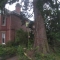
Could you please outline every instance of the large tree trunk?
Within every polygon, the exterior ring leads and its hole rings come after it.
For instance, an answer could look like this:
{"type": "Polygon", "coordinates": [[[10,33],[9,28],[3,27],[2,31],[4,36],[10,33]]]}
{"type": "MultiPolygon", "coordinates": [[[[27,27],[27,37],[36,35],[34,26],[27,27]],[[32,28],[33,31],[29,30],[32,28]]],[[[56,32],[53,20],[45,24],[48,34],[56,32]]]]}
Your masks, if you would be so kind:
{"type": "Polygon", "coordinates": [[[45,27],[43,18],[39,10],[37,9],[36,4],[38,0],[34,0],[33,2],[34,8],[35,21],[35,35],[34,46],[36,49],[36,46],[39,52],[40,50],[40,52],[45,54],[50,51],[49,50],[47,39],[45,27]]]}

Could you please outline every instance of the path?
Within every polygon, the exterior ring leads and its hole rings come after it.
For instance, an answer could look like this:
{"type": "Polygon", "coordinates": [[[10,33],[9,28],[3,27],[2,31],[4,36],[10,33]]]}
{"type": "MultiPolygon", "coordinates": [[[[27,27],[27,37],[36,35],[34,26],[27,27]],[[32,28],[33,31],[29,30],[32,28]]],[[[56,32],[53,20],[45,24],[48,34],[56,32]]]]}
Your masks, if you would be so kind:
{"type": "Polygon", "coordinates": [[[16,56],[13,57],[6,60],[18,60],[18,57],[16,56]]]}

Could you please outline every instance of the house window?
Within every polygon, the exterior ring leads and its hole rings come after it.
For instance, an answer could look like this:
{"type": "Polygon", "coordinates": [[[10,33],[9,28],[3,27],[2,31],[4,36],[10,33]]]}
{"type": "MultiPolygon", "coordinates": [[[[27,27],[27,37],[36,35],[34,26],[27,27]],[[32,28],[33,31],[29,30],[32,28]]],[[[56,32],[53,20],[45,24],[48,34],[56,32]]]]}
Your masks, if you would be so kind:
{"type": "Polygon", "coordinates": [[[1,11],[0,9],[0,13],[1,15],[1,11]]]}
{"type": "Polygon", "coordinates": [[[6,33],[2,32],[2,44],[5,44],[5,34],[6,33]]]}
{"type": "Polygon", "coordinates": [[[6,26],[6,17],[3,17],[2,22],[2,26],[6,26]]]}

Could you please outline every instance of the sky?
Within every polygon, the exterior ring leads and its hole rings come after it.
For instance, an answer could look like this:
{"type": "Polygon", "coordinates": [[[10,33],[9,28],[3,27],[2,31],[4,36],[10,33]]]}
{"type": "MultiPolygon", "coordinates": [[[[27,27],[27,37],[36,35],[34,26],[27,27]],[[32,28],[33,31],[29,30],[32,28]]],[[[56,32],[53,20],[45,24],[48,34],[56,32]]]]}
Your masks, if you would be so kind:
{"type": "Polygon", "coordinates": [[[15,3],[11,4],[13,5],[6,4],[5,7],[7,9],[11,11],[15,10],[15,6],[17,2],[15,3]]]}
{"type": "MultiPolygon", "coordinates": [[[[21,0],[18,1],[20,2],[16,2],[11,5],[7,4],[6,3],[5,8],[11,11],[15,10],[15,8],[16,4],[21,2],[21,0]]],[[[32,22],[34,19],[34,15],[30,18],[29,18],[32,22]]],[[[32,10],[27,12],[31,13],[33,12],[33,9],[30,9],[32,10]]],[[[32,2],[34,0],[28,0],[32,2]]],[[[22,4],[23,4],[23,3],[22,2],[22,4]]]]}
{"type": "MultiPolygon", "coordinates": [[[[21,2],[21,0],[18,1],[20,2],[16,2],[11,5],[7,4],[6,3],[5,8],[11,11],[15,10],[15,8],[16,4],[21,2]]],[[[34,19],[34,15],[30,18],[29,19],[33,21],[34,19]]],[[[32,13],[32,8],[31,11],[27,11],[30,13],[32,13]]],[[[28,0],[32,2],[34,0],[28,0]]],[[[59,1],[60,1],[60,0],[57,0],[59,1]]]]}
{"type": "MultiPolygon", "coordinates": [[[[11,4],[13,5],[6,4],[5,8],[6,8],[11,11],[15,10],[15,7],[16,3],[19,3],[17,2],[15,3],[11,4]]],[[[21,0],[18,1],[21,2],[21,0]]],[[[34,0],[29,0],[32,1],[34,0]]],[[[60,0],[57,0],[59,1],[60,1],[60,0]]]]}
{"type": "MultiPolygon", "coordinates": [[[[20,0],[18,1],[20,2],[16,2],[11,5],[7,4],[6,4],[5,8],[6,8],[11,11],[15,10],[16,3],[20,3],[22,1],[20,0]]],[[[32,2],[34,0],[28,0],[32,2]]]]}

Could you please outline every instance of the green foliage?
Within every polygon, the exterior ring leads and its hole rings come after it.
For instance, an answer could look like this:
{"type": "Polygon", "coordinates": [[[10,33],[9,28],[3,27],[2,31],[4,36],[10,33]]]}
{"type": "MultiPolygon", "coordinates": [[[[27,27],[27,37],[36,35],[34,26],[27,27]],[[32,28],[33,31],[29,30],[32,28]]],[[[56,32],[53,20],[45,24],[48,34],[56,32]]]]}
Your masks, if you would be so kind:
{"type": "Polygon", "coordinates": [[[17,55],[19,56],[19,60],[29,60],[27,56],[24,55],[24,51],[25,53],[24,48],[24,47],[19,45],[17,49],[17,55]]]}
{"type": "Polygon", "coordinates": [[[4,7],[7,2],[7,0],[0,0],[0,9],[3,9],[4,7]]]}
{"type": "Polygon", "coordinates": [[[35,53],[35,60],[56,60],[56,59],[54,54],[46,54],[46,55],[39,53],[35,53]]]}
{"type": "Polygon", "coordinates": [[[16,54],[16,50],[17,51],[15,47],[2,47],[1,45],[0,50],[0,57],[4,57],[5,58],[10,57],[16,54]]]}
{"type": "MultiPolygon", "coordinates": [[[[48,34],[47,32],[48,41],[51,47],[55,47],[55,48],[60,46],[60,32],[49,32],[48,34]]],[[[55,50],[55,49],[54,48],[54,50],[55,50]]]]}
{"type": "Polygon", "coordinates": [[[60,32],[56,32],[58,33],[55,33],[55,36],[56,40],[60,41],[60,32]]]}
{"type": "Polygon", "coordinates": [[[15,55],[17,50],[16,47],[6,47],[5,50],[6,50],[6,54],[7,56],[11,56],[15,55]]]}
{"type": "Polygon", "coordinates": [[[19,45],[17,49],[17,53],[19,56],[23,56],[24,55],[24,51],[23,47],[19,45]]]}
{"type": "Polygon", "coordinates": [[[6,43],[6,47],[9,47],[16,46],[14,39],[12,42],[11,40],[6,43]]]}
{"type": "Polygon", "coordinates": [[[34,41],[30,39],[29,38],[28,45],[28,49],[31,49],[33,46],[33,42],[30,41],[34,41]]]}
{"type": "Polygon", "coordinates": [[[23,31],[22,29],[18,30],[17,29],[15,41],[16,45],[22,45],[27,46],[28,40],[28,33],[23,31]]]}
{"type": "Polygon", "coordinates": [[[33,41],[34,43],[33,39],[34,35],[33,34],[29,32],[29,34],[30,38],[28,40],[28,32],[24,32],[21,28],[20,30],[17,30],[15,40],[11,41],[11,39],[6,45],[7,47],[18,46],[18,45],[25,46],[30,48],[33,47],[33,41]]]}
{"type": "Polygon", "coordinates": [[[6,52],[4,49],[5,48],[0,47],[0,57],[5,56],[6,52]]]}

